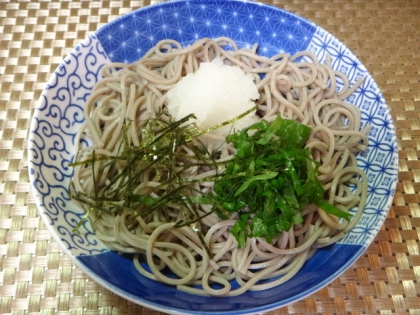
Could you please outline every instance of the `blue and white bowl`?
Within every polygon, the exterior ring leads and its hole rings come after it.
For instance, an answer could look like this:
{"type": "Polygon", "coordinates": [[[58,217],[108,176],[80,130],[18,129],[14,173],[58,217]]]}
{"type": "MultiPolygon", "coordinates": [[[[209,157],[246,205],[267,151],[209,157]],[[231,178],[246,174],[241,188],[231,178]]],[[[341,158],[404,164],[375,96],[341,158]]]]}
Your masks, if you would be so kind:
{"type": "Polygon", "coordinates": [[[181,0],[154,5],[129,13],[101,28],[77,46],[57,68],[43,92],[32,121],[29,145],[29,159],[30,179],[40,213],[49,230],[67,255],[93,279],[117,294],[134,302],[162,312],[182,314],[245,314],[262,312],[284,306],[315,292],[343,273],[363,252],[373,240],[385,219],[391,205],[397,181],[397,149],[395,132],[391,116],[383,97],[375,82],[360,61],[338,40],[319,26],[286,11],[256,2],[217,0],[181,0]],[[270,56],[282,52],[294,53],[304,50],[312,51],[323,61],[328,53],[332,57],[332,66],[347,75],[353,84],[361,75],[367,79],[347,101],[361,108],[363,124],[371,124],[368,150],[358,156],[358,164],[367,174],[369,185],[367,204],[360,222],[343,240],[336,244],[319,250],[290,281],[275,288],[260,292],[248,292],[240,296],[225,298],[195,296],[180,292],[174,288],[143,277],[135,270],[132,260],[109,250],[97,239],[88,221],[74,234],[72,230],[85,213],[70,201],[67,191],[73,170],[68,164],[75,156],[75,135],[84,120],[83,107],[95,83],[101,78],[100,69],[109,62],[132,62],[138,59],[161,39],[172,38],[187,46],[202,37],[213,37],[230,36],[242,47],[258,43],[260,55],[270,56]]]}

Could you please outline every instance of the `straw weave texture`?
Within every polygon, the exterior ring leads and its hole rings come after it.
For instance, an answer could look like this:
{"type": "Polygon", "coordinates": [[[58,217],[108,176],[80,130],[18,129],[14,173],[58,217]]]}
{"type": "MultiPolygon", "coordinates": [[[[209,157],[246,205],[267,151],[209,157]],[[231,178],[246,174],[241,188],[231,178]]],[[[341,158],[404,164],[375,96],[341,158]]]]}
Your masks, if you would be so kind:
{"type": "MultiPolygon", "coordinates": [[[[66,55],[82,40],[98,28],[122,15],[151,2],[149,1],[64,1],[40,2],[0,0],[0,314],[90,314],[126,314],[155,315],[160,313],[134,304],[110,292],[90,279],[65,256],[52,238],[38,215],[30,188],[27,166],[27,136],[33,111],[48,78],[66,55]]],[[[399,154],[399,181],[394,202],[384,225],[373,243],[356,263],[340,277],[313,295],[269,314],[401,314],[420,315],[420,257],[419,253],[420,223],[419,191],[420,187],[420,101],[419,67],[420,61],[420,1],[374,0],[275,0],[263,2],[274,4],[311,20],[324,28],[347,45],[361,60],[380,87],[391,110],[397,131],[399,154]]]]}

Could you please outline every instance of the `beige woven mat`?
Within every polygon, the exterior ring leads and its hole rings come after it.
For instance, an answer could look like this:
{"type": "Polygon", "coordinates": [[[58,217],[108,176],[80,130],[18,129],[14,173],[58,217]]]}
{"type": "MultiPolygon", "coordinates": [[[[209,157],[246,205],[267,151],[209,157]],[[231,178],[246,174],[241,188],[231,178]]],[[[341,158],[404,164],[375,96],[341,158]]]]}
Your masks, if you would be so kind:
{"type": "MultiPolygon", "coordinates": [[[[0,195],[0,314],[159,314],[118,297],[91,280],[62,253],[39,218],[28,181],[27,160],[27,135],[32,113],[46,81],[57,66],[73,47],[99,27],[121,15],[143,6],[143,1],[69,1],[37,2],[0,0],[0,195]]],[[[330,32],[346,44],[365,64],[382,90],[391,110],[397,130],[400,164],[399,182],[393,206],[384,225],[375,241],[355,264],[334,282],[307,298],[268,314],[306,313],[311,314],[420,314],[420,257],[419,253],[420,221],[419,193],[420,185],[420,164],[418,160],[420,153],[420,85],[419,81],[420,47],[420,0],[374,0],[274,0],[274,4],[310,19],[330,32]]]]}

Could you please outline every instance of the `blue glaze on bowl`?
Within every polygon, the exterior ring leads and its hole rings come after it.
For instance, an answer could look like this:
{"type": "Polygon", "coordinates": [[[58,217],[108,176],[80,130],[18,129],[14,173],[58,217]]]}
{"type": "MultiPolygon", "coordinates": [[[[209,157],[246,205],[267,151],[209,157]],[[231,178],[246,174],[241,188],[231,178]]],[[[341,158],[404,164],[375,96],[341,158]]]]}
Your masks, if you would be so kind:
{"type": "Polygon", "coordinates": [[[335,270],[348,266],[353,257],[363,251],[362,246],[342,245],[330,247],[323,251],[319,251],[310,259],[293,279],[281,285],[269,290],[253,292],[249,291],[238,297],[204,297],[191,295],[178,291],[174,288],[141,276],[136,270],[130,257],[118,255],[112,252],[91,256],[82,256],[78,258],[87,270],[95,270],[95,278],[105,279],[107,286],[111,286],[113,290],[134,301],[140,296],[147,300],[148,306],[167,312],[176,310],[190,314],[204,315],[209,314],[242,314],[250,312],[267,312],[268,306],[277,305],[281,301],[282,305],[298,300],[307,295],[307,291],[315,291],[328,283],[335,270]],[[130,275],[129,278],[120,275],[130,275]]]}
{"type": "Polygon", "coordinates": [[[361,255],[377,234],[391,206],[397,180],[397,153],[396,138],[392,120],[382,95],[369,73],[356,57],[340,42],[329,33],[312,23],[286,11],[255,2],[231,0],[180,0],[151,6],[125,15],[100,29],[75,48],[60,65],[50,79],[41,97],[32,122],[29,143],[29,161],[30,179],[40,213],[55,239],[69,256],[88,274],[101,284],[120,295],[142,305],[169,313],[214,314],[247,314],[266,311],[283,306],[315,292],[341,274],[361,255]],[[346,100],[362,110],[362,125],[368,124],[372,125],[369,137],[369,149],[357,156],[359,166],[367,173],[369,187],[367,204],[359,224],[339,243],[320,250],[309,260],[295,277],[281,286],[261,292],[248,292],[240,296],[228,298],[200,297],[178,292],[175,288],[144,278],[136,272],[130,259],[110,251],[96,237],[88,221],[75,233],[71,232],[85,213],[70,201],[67,191],[73,169],[67,165],[75,157],[75,135],[83,122],[83,107],[94,85],[100,78],[100,68],[111,61],[132,62],[138,59],[161,39],[172,38],[187,46],[199,38],[226,36],[233,38],[241,48],[258,43],[260,55],[271,56],[280,52],[295,53],[304,50],[313,51],[322,62],[330,54],[334,69],[344,72],[353,84],[361,76],[365,77],[364,84],[346,100]]]}
{"type": "Polygon", "coordinates": [[[161,40],[169,38],[176,40],[185,46],[191,44],[200,38],[230,37],[241,47],[251,47],[257,42],[260,46],[260,55],[270,56],[283,52],[294,54],[307,48],[316,30],[316,26],[297,16],[276,8],[259,4],[240,1],[187,1],[171,2],[145,8],[117,19],[98,31],[96,35],[106,53],[112,61],[127,62],[132,62],[137,60],[151,48],[161,40]]]}

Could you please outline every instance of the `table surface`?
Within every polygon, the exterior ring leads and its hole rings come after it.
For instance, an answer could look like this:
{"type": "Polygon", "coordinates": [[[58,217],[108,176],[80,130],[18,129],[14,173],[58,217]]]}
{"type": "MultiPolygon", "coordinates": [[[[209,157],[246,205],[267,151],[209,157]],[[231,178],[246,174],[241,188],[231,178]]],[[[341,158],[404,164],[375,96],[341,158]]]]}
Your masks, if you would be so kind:
{"type": "MultiPolygon", "coordinates": [[[[161,313],[134,304],[112,293],[90,279],[65,256],[52,238],[38,215],[30,187],[27,166],[28,132],[32,115],[47,80],[62,60],[74,47],[95,30],[121,15],[151,3],[147,1],[63,1],[41,2],[0,0],[0,314],[134,314],[149,315],[161,313]]],[[[420,223],[419,191],[420,187],[420,165],[418,159],[420,152],[420,91],[419,74],[420,52],[420,0],[274,0],[264,2],[273,4],[311,20],[337,37],[361,60],[380,87],[390,108],[396,129],[399,153],[399,180],[394,201],[387,218],[376,239],[361,257],[345,273],[330,284],[307,298],[267,314],[374,314],[420,314],[420,257],[419,253],[420,223]]]]}

